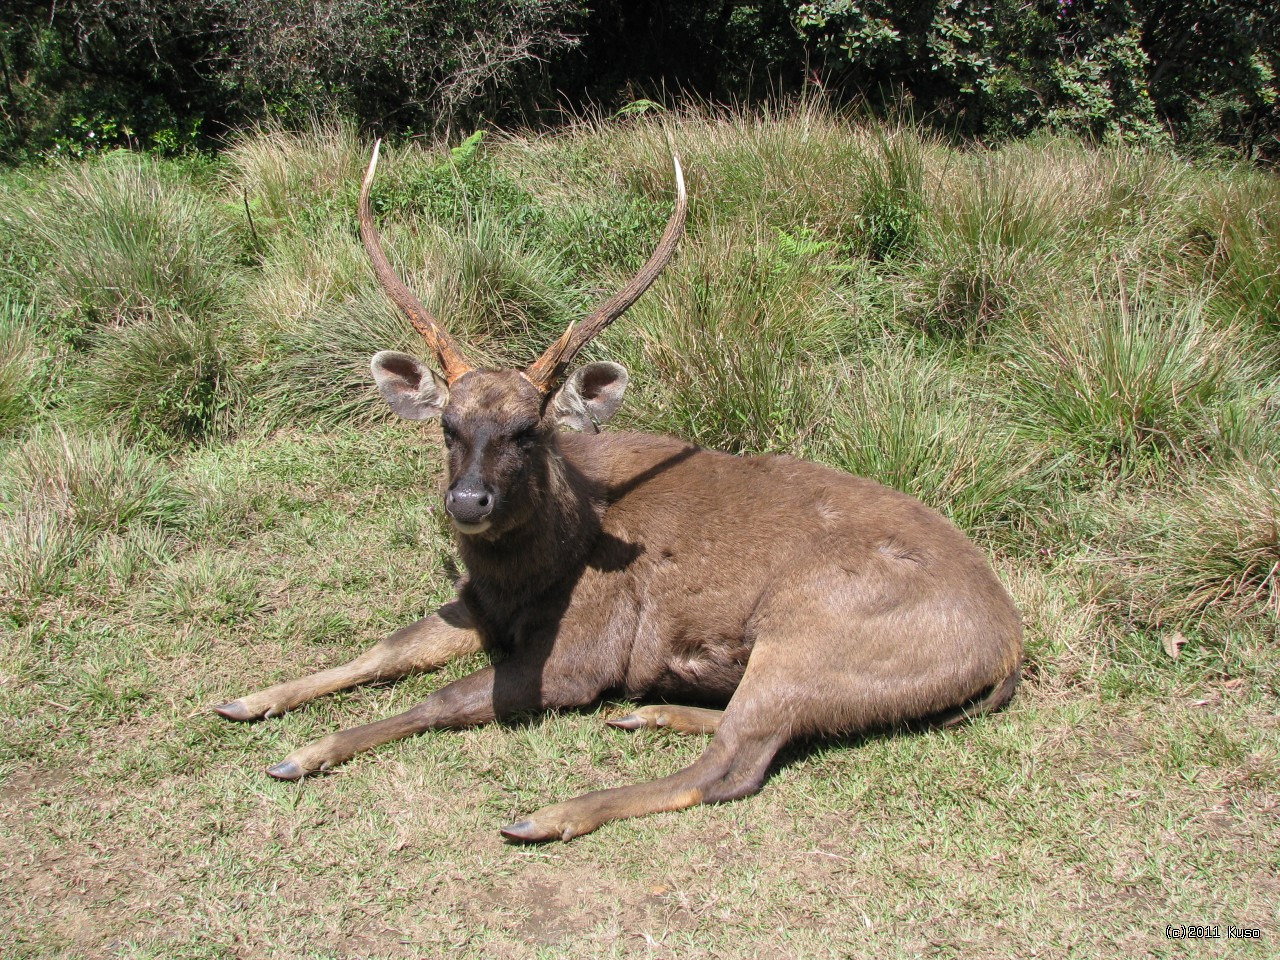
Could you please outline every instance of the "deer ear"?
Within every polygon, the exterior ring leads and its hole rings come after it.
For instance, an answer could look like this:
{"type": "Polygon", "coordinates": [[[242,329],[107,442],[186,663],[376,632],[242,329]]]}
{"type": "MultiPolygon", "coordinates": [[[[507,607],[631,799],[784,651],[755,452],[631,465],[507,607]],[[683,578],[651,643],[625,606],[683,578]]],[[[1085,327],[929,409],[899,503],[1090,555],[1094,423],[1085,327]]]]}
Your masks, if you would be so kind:
{"type": "Polygon", "coordinates": [[[445,380],[416,358],[396,351],[382,351],[373,356],[370,366],[379,391],[396,414],[407,419],[422,420],[440,415],[448,401],[449,391],[445,380]]]}
{"type": "Polygon", "coordinates": [[[600,425],[612,417],[620,407],[629,379],[627,368],[613,362],[596,362],[581,367],[572,373],[553,398],[552,413],[558,426],[587,433],[598,433],[600,425]]]}

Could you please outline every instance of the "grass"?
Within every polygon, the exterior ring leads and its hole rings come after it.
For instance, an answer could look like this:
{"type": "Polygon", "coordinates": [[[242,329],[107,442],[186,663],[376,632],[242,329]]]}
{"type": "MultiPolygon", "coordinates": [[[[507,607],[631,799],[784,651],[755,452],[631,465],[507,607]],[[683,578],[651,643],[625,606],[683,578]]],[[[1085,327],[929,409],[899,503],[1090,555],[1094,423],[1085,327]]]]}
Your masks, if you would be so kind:
{"type": "Polygon", "coordinates": [[[34,319],[36,313],[34,304],[11,294],[0,299],[0,435],[11,434],[31,419],[40,402],[40,393],[37,375],[41,360],[34,319]]]}
{"type": "Polygon", "coordinates": [[[813,106],[779,106],[764,114],[692,111],[576,124],[551,137],[490,134],[468,145],[409,143],[386,149],[374,200],[392,259],[423,300],[490,362],[522,362],[641,263],[670,211],[669,138],[686,164],[692,201],[689,234],[667,274],[588,354],[626,362],[633,384],[619,422],[740,452],[788,452],[881,480],[935,505],[980,541],[1018,602],[1028,630],[1025,680],[1010,708],[956,729],[794,745],[756,798],[613,824],[563,847],[509,848],[496,827],[543,804],[591,789],[663,776],[699,755],[706,740],[607,728],[623,704],[393,743],[301,785],[273,782],[261,769],[316,736],[401,711],[482,664],[475,656],[428,675],[332,696],[262,725],[229,725],[209,705],[347,659],[448,599],[459,570],[438,497],[441,463],[436,426],[390,421],[368,382],[367,359],[376,349],[423,349],[376,289],[354,230],[354,198],[370,145],[339,124],[245,132],[210,169],[128,157],[0,175],[0,602],[0,954],[17,958],[496,957],[954,957],[1273,956],[1280,931],[1277,623],[1280,618],[1275,175],[1229,167],[1195,167],[1132,148],[1045,137],[996,150],[948,147],[909,127],[865,127],[813,106]],[[1188,943],[1165,939],[1166,923],[1259,927],[1262,939],[1188,943]]]}
{"type": "Polygon", "coordinates": [[[48,176],[17,217],[32,240],[49,252],[37,278],[53,309],[68,312],[83,323],[117,325],[170,308],[200,317],[226,307],[233,278],[234,239],[225,220],[197,187],[154,160],[118,151],[90,165],[64,166],[48,176]]]}

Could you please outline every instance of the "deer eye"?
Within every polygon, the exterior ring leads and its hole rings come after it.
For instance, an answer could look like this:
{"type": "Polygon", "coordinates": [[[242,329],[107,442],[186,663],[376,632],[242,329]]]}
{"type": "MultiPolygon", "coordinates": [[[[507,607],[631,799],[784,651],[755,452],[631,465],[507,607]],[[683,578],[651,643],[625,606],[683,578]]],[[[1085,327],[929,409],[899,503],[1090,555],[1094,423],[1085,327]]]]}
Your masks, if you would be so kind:
{"type": "Polygon", "coordinates": [[[521,447],[526,449],[535,445],[538,440],[538,433],[537,424],[533,424],[517,431],[513,436],[513,441],[521,447]]]}
{"type": "Polygon", "coordinates": [[[443,441],[446,447],[452,447],[457,437],[456,430],[449,424],[442,421],[441,426],[443,441]]]}

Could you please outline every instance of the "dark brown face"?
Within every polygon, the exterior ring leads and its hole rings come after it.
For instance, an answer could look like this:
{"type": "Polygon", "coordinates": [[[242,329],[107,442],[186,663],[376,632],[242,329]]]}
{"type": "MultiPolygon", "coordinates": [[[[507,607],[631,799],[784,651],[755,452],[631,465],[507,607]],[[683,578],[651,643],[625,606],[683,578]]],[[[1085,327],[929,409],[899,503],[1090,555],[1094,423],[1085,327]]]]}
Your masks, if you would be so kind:
{"type": "Polygon", "coordinates": [[[413,421],[441,417],[447,456],[446,509],[459,533],[493,539],[525,523],[543,502],[551,479],[550,460],[557,455],[556,430],[562,429],[593,433],[619,409],[629,379],[625,367],[602,360],[576,369],[553,394],[548,395],[517,370],[472,370],[458,376],[451,385],[416,357],[394,351],[381,351],[371,359],[371,371],[380,393],[397,414],[413,421]]]}
{"type": "Polygon", "coordinates": [[[524,376],[513,370],[474,370],[453,383],[440,419],[447,452],[447,483],[445,506],[456,529],[463,534],[493,538],[524,523],[534,508],[545,482],[547,457],[553,449],[555,424],[544,413],[544,397],[524,376]]]}

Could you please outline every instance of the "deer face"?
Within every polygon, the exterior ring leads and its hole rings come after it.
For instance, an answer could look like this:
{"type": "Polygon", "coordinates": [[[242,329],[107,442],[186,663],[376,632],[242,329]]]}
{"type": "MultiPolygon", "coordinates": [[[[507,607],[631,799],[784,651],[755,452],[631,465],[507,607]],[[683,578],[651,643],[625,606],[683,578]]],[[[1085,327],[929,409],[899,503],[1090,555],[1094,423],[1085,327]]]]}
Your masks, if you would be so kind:
{"type": "Polygon", "coordinates": [[[386,350],[374,356],[370,365],[378,388],[395,412],[409,419],[440,417],[443,440],[447,451],[447,484],[444,505],[456,530],[465,535],[495,537],[526,522],[537,501],[536,492],[542,488],[549,458],[557,455],[555,435],[557,428],[593,432],[619,409],[628,380],[626,368],[612,362],[592,363],[578,369],[549,398],[522,373],[515,370],[471,370],[450,384],[414,356],[386,350]]]}

